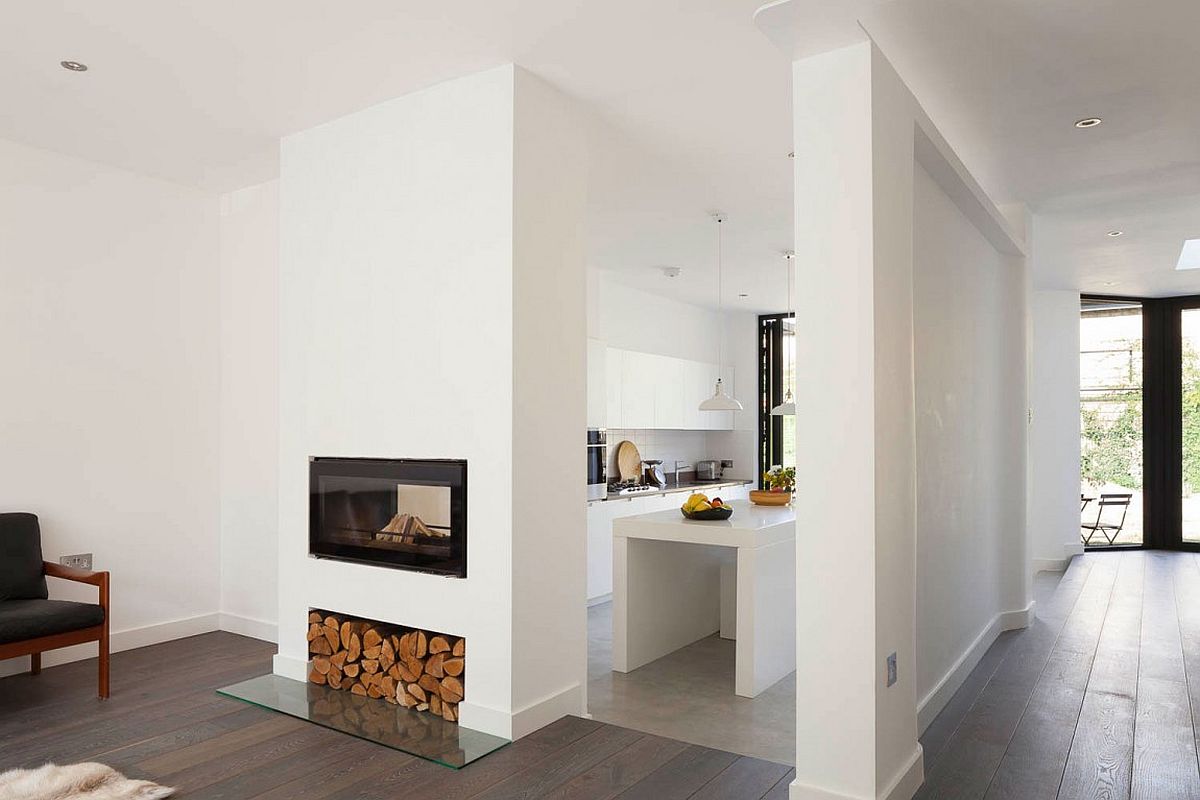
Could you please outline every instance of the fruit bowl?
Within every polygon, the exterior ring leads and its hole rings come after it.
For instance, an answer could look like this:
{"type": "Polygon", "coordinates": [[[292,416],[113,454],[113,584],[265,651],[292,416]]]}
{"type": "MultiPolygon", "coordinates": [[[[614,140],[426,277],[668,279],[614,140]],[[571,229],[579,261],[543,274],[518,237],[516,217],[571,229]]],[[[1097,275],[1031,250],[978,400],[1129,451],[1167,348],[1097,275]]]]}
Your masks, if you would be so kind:
{"type": "Polygon", "coordinates": [[[726,520],[732,516],[733,508],[728,506],[727,506],[692,512],[687,511],[681,508],[680,511],[686,518],[693,520],[705,521],[726,520]]]}
{"type": "Polygon", "coordinates": [[[760,490],[753,490],[749,492],[749,498],[753,504],[767,506],[784,506],[790,504],[793,497],[792,492],[775,492],[760,490]]]}

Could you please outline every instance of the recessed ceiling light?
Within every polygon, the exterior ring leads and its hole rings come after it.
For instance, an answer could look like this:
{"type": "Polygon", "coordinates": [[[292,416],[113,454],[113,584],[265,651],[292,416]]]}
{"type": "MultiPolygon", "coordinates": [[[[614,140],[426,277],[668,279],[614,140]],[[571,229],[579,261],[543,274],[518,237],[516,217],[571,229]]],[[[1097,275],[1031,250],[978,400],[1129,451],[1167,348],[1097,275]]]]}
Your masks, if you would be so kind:
{"type": "Polygon", "coordinates": [[[661,268],[663,275],[669,278],[677,278],[681,273],[683,268],[676,266],[667,266],[661,268]]]}
{"type": "Polygon", "coordinates": [[[1107,287],[1110,287],[1118,285],[1118,281],[1106,281],[1103,285],[1107,287]]]}
{"type": "Polygon", "coordinates": [[[1178,270],[1200,269],[1200,239],[1189,239],[1184,242],[1176,268],[1178,270]]]}
{"type": "Polygon", "coordinates": [[[79,72],[83,72],[88,70],[88,66],[85,64],[80,62],[68,60],[60,61],[60,66],[70,71],[79,72]]]}
{"type": "Polygon", "coordinates": [[[1113,237],[1118,237],[1123,235],[1123,231],[1114,229],[1107,232],[1106,236],[1113,237]]]}
{"type": "Polygon", "coordinates": [[[1102,123],[1102,119],[1097,117],[1093,117],[1089,118],[1084,118],[1077,121],[1074,124],[1076,128],[1084,129],[1098,126],[1102,123]]]}
{"type": "Polygon", "coordinates": [[[750,294],[746,293],[739,293],[738,296],[740,298],[748,298],[750,294]]]}

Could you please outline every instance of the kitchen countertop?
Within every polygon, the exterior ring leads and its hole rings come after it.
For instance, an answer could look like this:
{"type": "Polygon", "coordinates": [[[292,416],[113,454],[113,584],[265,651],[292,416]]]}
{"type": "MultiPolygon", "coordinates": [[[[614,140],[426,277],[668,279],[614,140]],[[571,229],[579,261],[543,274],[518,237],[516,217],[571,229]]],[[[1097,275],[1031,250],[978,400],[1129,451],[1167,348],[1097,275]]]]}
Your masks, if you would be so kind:
{"type": "Polygon", "coordinates": [[[741,486],[754,483],[747,479],[734,479],[730,478],[717,481],[683,481],[677,485],[673,484],[661,489],[624,495],[610,493],[606,497],[589,500],[589,504],[599,502],[629,500],[641,497],[648,497],[681,492],[704,491],[720,487],[741,486]]]}

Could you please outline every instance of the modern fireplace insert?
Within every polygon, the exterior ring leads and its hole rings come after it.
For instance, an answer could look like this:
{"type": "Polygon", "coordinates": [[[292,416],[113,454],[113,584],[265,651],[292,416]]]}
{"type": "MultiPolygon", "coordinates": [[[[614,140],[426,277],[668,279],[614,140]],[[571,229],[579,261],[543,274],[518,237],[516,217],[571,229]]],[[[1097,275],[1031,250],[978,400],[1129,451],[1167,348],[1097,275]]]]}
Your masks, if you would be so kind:
{"type": "Polygon", "coordinates": [[[315,457],[310,459],[310,523],[309,554],[313,556],[466,578],[466,517],[467,466],[465,460],[368,459],[315,457]]]}

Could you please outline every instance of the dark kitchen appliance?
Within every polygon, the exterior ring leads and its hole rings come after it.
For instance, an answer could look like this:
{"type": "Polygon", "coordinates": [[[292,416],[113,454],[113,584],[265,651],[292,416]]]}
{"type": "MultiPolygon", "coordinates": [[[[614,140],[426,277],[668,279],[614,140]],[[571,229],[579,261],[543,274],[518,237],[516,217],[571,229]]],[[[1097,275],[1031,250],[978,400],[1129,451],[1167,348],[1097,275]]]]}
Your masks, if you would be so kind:
{"type": "Polygon", "coordinates": [[[722,475],[721,462],[716,460],[703,460],[696,463],[696,480],[700,482],[721,480],[722,475]]]}
{"type": "Polygon", "coordinates": [[[607,493],[607,460],[606,429],[588,428],[587,433],[587,500],[603,499],[607,493]]]}
{"type": "Polygon", "coordinates": [[[665,472],[662,466],[662,460],[644,460],[645,468],[644,477],[646,483],[658,488],[665,488],[667,484],[665,472]]]}

